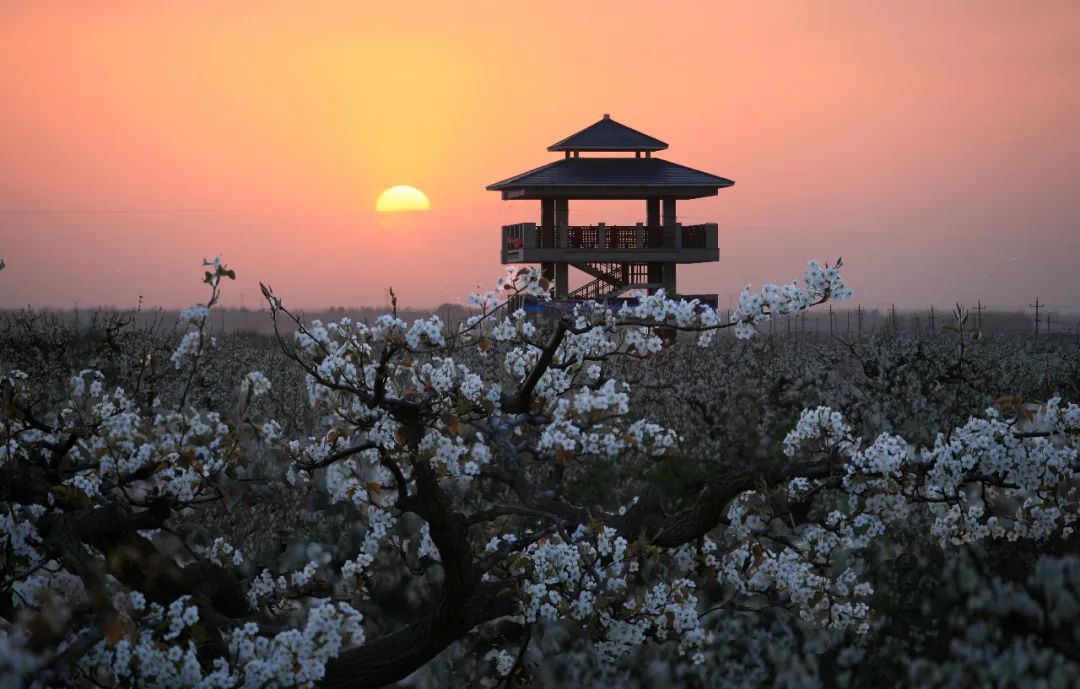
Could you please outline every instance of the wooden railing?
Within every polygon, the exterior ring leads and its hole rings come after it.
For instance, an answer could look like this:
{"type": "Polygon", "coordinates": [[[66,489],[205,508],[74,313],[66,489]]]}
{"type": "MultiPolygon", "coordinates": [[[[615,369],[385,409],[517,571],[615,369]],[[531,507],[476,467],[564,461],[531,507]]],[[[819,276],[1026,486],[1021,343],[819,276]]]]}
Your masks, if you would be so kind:
{"type": "Polygon", "coordinates": [[[707,225],[700,224],[698,225],[683,226],[682,231],[682,248],[707,248],[707,225]]]}
{"type": "Polygon", "coordinates": [[[604,224],[560,227],[540,227],[533,223],[519,223],[503,227],[504,250],[539,248],[544,249],[558,248],[577,249],[677,249],[681,248],[694,249],[716,248],[716,224],[710,224],[662,226],[626,225],[608,225],[604,224]]]}
{"type": "Polygon", "coordinates": [[[567,230],[568,248],[595,248],[598,246],[599,238],[598,226],[569,226],[567,230]]]}
{"type": "Polygon", "coordinates": [[[607,247],[614,248],[637,248],[637,226],[612,226],[606,229],[607,247]]]}

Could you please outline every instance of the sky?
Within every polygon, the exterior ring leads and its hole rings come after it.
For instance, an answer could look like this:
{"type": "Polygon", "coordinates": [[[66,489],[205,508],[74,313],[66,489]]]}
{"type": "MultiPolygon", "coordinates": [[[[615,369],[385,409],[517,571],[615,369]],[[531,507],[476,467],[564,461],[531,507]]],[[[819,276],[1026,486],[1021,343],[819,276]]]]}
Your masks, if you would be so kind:
{"type": "MultiPolygon", "coordinates": [[[[460,300],[499,276],[500,225],[538,220],[540,202],[504,201],[484,186],[556,159],[545,147],[608,114],[671,145],[660,157],[736,180],[715,197],[681,203],[680,221],[719,223],[721,261],[680,270],[680,288],[689,293],[717,293],[723,307],[748,283],[781,282],[800,276],[807,260],[844,258],[846,278],[865,307],[922,308],[980,301],[996,309],[1024,308],[1038,298],[1052,309],[1080,313],[1080,3],[1004,1],[640,2],[231,2],[0,1],[0,226],[0,307],[146,304],[177,307],[203,300],[200,260],[218,255],[239,274],[222,299],[225,306],[258,306],[260,281],[270,284],[286,303],[307,308],[385,304],[391,286],[403,304],[424,307],[460,300]],[[430,212],[376,215],[375,201],[384,188],[412,184],[430,197],[430,212]]],[[[644,202],[608,204],[570,203],[571,224],[644,221],[644,202]]]]}

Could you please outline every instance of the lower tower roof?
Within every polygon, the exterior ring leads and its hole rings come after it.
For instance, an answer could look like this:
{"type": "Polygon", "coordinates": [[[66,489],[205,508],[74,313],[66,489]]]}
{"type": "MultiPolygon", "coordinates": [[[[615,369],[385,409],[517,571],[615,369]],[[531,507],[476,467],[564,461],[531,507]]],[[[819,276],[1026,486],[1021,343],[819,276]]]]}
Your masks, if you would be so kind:
{"type": "Polygon", "coordinates": [[[517,198],[521,199],[559,197],[586,199],[628,199],[658,197],[689,199],[716,195],[718,189],[733,186],[732,180],[657,158],[588,158],[574,157],[559,160],[487,186],[486,190],[502,192],[503,198],[517,198]]]}

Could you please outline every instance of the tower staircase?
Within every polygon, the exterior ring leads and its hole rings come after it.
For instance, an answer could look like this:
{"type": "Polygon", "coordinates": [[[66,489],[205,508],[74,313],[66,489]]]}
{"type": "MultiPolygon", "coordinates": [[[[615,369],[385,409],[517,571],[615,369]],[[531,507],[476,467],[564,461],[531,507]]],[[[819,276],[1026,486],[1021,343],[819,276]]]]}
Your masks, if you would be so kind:
{"type": "Polygon", "coordinates": [[[573,267],[594,277],[595,279],[570,292],[569,299],[592,299],[616,297],[631,289],[654,289],[662,286],[648,282],[648,264],[600,262],[588,262],[586,263],[571,263],[573,267]]]}

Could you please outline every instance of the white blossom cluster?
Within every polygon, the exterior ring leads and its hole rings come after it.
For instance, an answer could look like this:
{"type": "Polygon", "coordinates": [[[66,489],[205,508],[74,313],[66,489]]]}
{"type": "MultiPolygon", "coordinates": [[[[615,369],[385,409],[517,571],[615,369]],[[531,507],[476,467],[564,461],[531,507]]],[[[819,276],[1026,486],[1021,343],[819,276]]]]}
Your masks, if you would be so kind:
{"type": "Polygon", "coordinates": [[[449,358],[434,357],[430,361],[413,370],[412,389],[424,390],[441,401],[440,410],[450,411],[465,403],[480,405],[486,399],[491,399],[481,377],[471,371],[468,367],[449,358]]]}
{"type": "MultiPolygon", "coordinates": [[[[326,488],[332,503],[344,502],[353,504],[362,511],[366,511],[368,504],[379,504],[383,488],[383,480],[386,471],[379,463],[379,455],[376,449],[372,448],[363,451],[348,459],[330,464],[326,471],[325,480],[326,488]]],[[[340,443],[343,447],[346,441],[342,439],[340,443]]]]}
{"type": "MultiPolygon", "coordinates": [[[[210,486],[216,476],[228,466],[236,450],[228,441],[233,431],[218,412],[181,411],[162,409],[147,413],[140,409],[121,388],[106,391],[100,371],[86,370],[71,379],[69,387],[70,400],[57,410],[56,419],[62,426],[95,428],[95,432],[72,446],[69,453],[76,471],[64,483],[92,498],[110,497],[102,492],[106,480],[111,487],[117,480],[125,482],[138,475],[140,488],[186,501],[194,499],[210,486]]],[[[23,442],[63,443],[64,432],[47,433],[28,427],[22,435],[23,442]]],[[[9,443],[4,449],[3,459],[21,449],[9,443]]],[[[31,381],[20,377],[20,385],[28,386],[31,381]]]]}
{"type": "Polygon", "coordinates": [[[515,658],[512,654],[504,650],[494,650],[494,649],[485,654],[485,660],[494,660],[496,673],[500,677],[504,677],[510,674],[514,666],[515,658]]]}
{"type": "Polygon", "coordinates": [[[1077,415],[1073,404],[1062,410],[1056,397],[1022,427],[1003,418],[994,407],[987,410],[984,418],[973,418],[948,434],[939,434],[933,446],[917,450],[901,438],[883,433],[866,449],[853,452],[849,444],[843,485],[860,505],[864,530],[881,533],[889,521],[904,521],[914,508],[927,510],[934,518],[931,533],[939,540],[957,545],[987,539],[1044,539],[1056,534],[1069,535],[1075,522],[1080,493],[1076,481],[1080,474],[1075,428],[1068,419],[1077,415]]]}
{"type": "Polygon", "coordinates": [[[600,613],[599,620],[605,631],[604,637],[596,646],[601,658],[612,660],[626,654],[631,649],[641,645],[651,638],[661,642],[670,639],[677,640],[680,653],[691,655],[694,663],[702,663],[701,649],[713,641],[712,635],[703,628],[699,614],[699,603],[695,592],[696,584],[690,579],[676,579],[668,583],[659,583],[647,590],[643,596],[627,599],[624,604],[624,614],[617,616],[606,610],[600,613]]]}
{"type": "Polygon", "coordinates": [[[430,455],[433,465],[448,476],[467,480],[478,475],[482,467],[490,462],[492,454],[481,433],[470,442],[464,436],[458,435],[453,437],[437,431],[430,431],[419,445],[419,451],[430,455]]]}
{"type": "Polygon", "coordinates": [[[816,261],[810,261],[805,272],[803,288],[791,283],[783,285],[765,284],[759,292],[753,292],[749,284],[741,292],[736,308],[729,319],[736,324],[737,336],[744,337],[752,335],[756,327],[768,317],[793,313],[807,309],[812,305],[826,300],[841,301],[852,297],[852,291],[845,286],[838,270],[840,263],[833,267],[823,267],[816,261]]]}
{"type": "Polygon", "coordinates": [[[1061,556],[1041,555],[1025,578],[1016,581],[987,573],[984,565],[967,558],[948,561],[945,573],[951,585],[959,589],[962,604],[951,610],[946,620],[952,634],[950,653],[942,657],[912,657],[907,664],[907,676],[912,686],[945,687],[969,684],[984,686],[1073,686],[1080,670],[1080,664],[1068,645],[1075,639],[1075,624],[1080,611],[1077,593],[1080,582],[1080,558],[1073,554],[1061,556]]]}
{"type": "Polygon", "coordinates": [[[257,624],[250,623],[237,627],[228,636],[229,658],[216,658],[205,668],[200,661],[193,641],[187,632],[198,623],[197,609],[182,599],[172,603],[164,614],[158,604],[152,604],[146,613],[130,621],[139,625],[136,632],[113,643],[100,642],[87,656],[83,663],[89,670],[131,685],[154,687],[197,687],[209,689],[233,689],[271,686],[312,688],[324,677],[326,663],[345,646],[363,643],[362,615],[344,603],[322,603],[311,607],[302,626],[269,636],[261,635],[257,624]],[[156,631],[155,624],[162,619],[166,626],[163,634],[156,631]]]}
{"type": "Polygon", "coordinates": [[[179,321],[187,329],[180,342],[173,352],[170,358],[176,369],[182,368],[187,362],[200,356],[206,343],[205,328],[211,309],[220,297],[219,286],[222,278],[235,279],[235,273],[227,268],[221,261],[219,256],[209,260],[204,259],[203,265],[207,267],[203,281],[211,290],[210,299],[204,304],[199,304],[181,311],[179,321]]]}
{"type": "Polygon", "coordinates": [[[240,384],[240,395],[241,399],[246,399],[250,396],[255,398],[270,392],[271,384],[268,378],[261,371],[251,371],[245,375],[240,384]]]}
{"type": "Polygon", "coordinates": [[[182,337],[180,342],[170,357],[175,367],[179,369],[185,364],[188,359],[198,355],[201,351],[203,336],[201,330],[188,330],[182,337]]]}
{"type": "Polygon", "coordinates": [[[497,342],[528,341],[537,333],[537,327],[527,316],[526,312],[522,309],[516,309],[513,313],[503,319],[489,331],[488,336],[497,342]]]}
{"type": "MultiPolygon", "coordinates": [[[[719,579],[743,594],[772,591],[793,603],[804,619],[820,621],[835,629],[854,624],[859,631],[867,630],[868,597],[874,589],[860,577],[857,554],[873,547],[891,530],[905,526],[918,511],[931,519],[930,535],[946,544],[964,544],[986,539],[1044,539],[1054,536],[1068,537],[1077,518],[1080,496],[1076,480],[1080,471],[1071,406],[1062,409],[1060,400],[1053,398],[1022,432],[992,409],[949,434],[941,434],[933,447],[917,450],[900,437],[883,433],[862,450],[842,415],[825,407],[804,411],[795,429],[785,438],[785,453],[809,452],[834,457],[841,468],[843,492],[823,521],[790,528],[782,540],[771,534],[776,522],[764,493],[746,491],[728,509],[727,551],[714,561],[719,579]],[[833,562],[843,552],[851,565],[839,568],[833,562]]],[[[785,485],[789,498],[798,500],[824,485],[801,477],[785,485]]]]}
{"type": "MultiPolygon", "coordinates": [[[[583,526],[574,532],[575,542],[569,542],[557,537],[543,539],[529,545],[513,565],[526,579],[522,587],[521,615],[526,622],[565,618],[598,624],[603,633],[594,647],[603,659],[613,661],[650,639],[662,642],[669,639],[677,641],[681,653],[691,654],[696,662],[700,661],[699,651],[712,639],[701,624],[694,582],[688,578],[657,584],[638,593],[635,588],[640,570],[639,557],[631,554],[629,542],[612,528],[600,525],[591,536],[583,526]]],[[[489,553],[498,549],[498,538],[487,545],[489,553]]]]}
{"type": "Polygon", "coordinates": [[[548,280],[542,276],[540,270],[531,266],[524,266],[516,269],[508,268],[505,274],[496,279],[495,288],[483,293],[475,293],[468,296],[467,303],[472,307],[481,308],[481,315],[466,323],[467,327],[476,323],[484,316],[505,304],[508,296],[517,295],[525,295],[542,299],[549,299],[551,286],[548,280]]]}
{"type": "Polygon", "coordinates": [[[814,409],[803,411],[794,429],[790,431],[783,441],[784,454],[793,458],[804,445],[815,442],[824,450],[835,448],[840,451],[848,450],[857,443],[851,436],[851,429],[840,413],[827,407],[821,406],[814,409]]]}
{"type": "Polygon", "coordinates": [[[236,664],[244,669],[244,678],[234,686],[249,688],[268,686],[315,687],[324,676],[326,663],[337,655],[344,647],[361,644],[365,639],[362,625],[363,615],[344,602],[332,603],[326,602],[309,608],[303,627],[280,632],[272,637],[257,635],[257,626],[250,623],[234,631],[230,641],[230,651],[236,655],[236,664]]]}
{"type": "Polygon", "coordinates": [[[207,556],[210,561],[222,567],[241,567],[244,562],[243,554],[240,550],[229,543],[224,538],[218,537],[214,541],[208,551],[207,556]]]}

